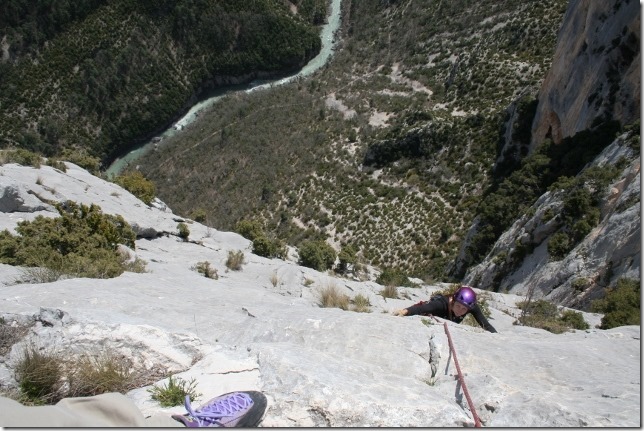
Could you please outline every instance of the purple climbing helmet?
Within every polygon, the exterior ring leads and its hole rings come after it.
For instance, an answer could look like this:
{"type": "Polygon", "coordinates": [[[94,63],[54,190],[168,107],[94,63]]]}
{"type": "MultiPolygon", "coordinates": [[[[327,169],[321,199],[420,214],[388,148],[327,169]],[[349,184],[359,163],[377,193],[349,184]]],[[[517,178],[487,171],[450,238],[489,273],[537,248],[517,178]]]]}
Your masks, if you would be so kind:
{"type": "Polygon", "coordinates": [[[472,309],[476,303],[476,294],[472,288],[468,286],[461,286],[453,295],[454,300],[462,304],[468,308],[468,309],[472,309]]]}

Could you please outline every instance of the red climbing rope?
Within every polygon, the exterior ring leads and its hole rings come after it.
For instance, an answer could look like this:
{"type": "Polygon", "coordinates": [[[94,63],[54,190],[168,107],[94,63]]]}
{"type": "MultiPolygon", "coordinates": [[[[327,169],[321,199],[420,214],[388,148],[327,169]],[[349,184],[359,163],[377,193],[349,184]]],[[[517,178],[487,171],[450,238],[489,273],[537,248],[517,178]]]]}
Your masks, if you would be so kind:
{"type": "MultiPolygon", "coordinates": [[[[481,423],[474,407],[473,403],[466,386],[463,375],[460,369],[456,354],[448,328],[447,322],[443,322],[444,324],[444,329],[447,336],[450,350],[453,356],[454,361],[456,369],[458,374],[458,378],[461,385],[469,406],[471,412],[475,422],[475,427],[481,427],[481,423]]],[[[432,317],[437,321],[438,321],[433,315],[432,317]]]]}

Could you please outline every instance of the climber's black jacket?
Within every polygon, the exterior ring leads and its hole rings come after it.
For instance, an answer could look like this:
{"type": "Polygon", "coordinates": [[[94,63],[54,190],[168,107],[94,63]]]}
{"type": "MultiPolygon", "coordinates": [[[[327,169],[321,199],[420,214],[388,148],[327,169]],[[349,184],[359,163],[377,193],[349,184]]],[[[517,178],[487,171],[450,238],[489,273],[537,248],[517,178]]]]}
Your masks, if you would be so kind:
{"type": "Polygon", "coordinates": [[[416,315],[432,315],[438,317],[444,318],[460,324],[467,314],[471,313],[480,326],[486,330],[493,333],[497,332],[493,326],[488,322],[477,303],[475,306],[462,316],[458,317],[452,314],[450,317],[448,310],[449,296],[439,295],[431,297],[430,301],[422,301],[412,306],[406,308],[407,312],[407,316],[416,315]]]}

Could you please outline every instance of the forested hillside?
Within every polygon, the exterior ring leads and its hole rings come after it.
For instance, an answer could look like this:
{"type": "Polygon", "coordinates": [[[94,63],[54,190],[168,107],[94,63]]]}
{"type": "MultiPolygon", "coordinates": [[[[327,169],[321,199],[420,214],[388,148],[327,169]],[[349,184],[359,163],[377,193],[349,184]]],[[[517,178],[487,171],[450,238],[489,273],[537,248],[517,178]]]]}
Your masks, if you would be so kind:
{"type": "Polygon", "coordinates": [[[0,3],[0,36],[2,57],[0,63],[0,146],[18,147],[51,155],[84,153],[107,161],[168,125],[200,95],[224,82],[248,81],[260,75],[278,75],[300,67],[319,51],[320,42],[316,25],[323,21],[326,11],[325,0],[305,0],[285,2],[279,0],[235,1],[197,1],[69,0],[45,1],[8,0],[0,3]]]}
{"type": "Polygon", "coordinates": [[[528,111],[552,59],[557,33],[567,4],[565,0],[525,2],[507,0],[392,2],[368,0],[343,2],[343,31],[337,51],[329,65],[310,79],[267,91],[231,95],[213,108],[204,118],[141,160],[141,171],[159,185],[159,196],[174,208],[189,216],[203,210],[208,223],[220,229],[233,229],[240,219],[257,219],[270,234],[296,246],[308,240],[327,240],[339,250],[356,251],[357,260],[431,279],[444,279],[476,211],[481,195],[489,183],[508,117],[508,107],[521,104],[528,111]]]}
{"type": "MultiPolygon", "coordinates": [[[[263,90],[230,92],[180,132],[166,138],[131,166],[155,183],[157,196],[179,213],[221,230],[248,230],[262,239],[265,255],[280,256],[281,245],[288,244],[313,253],[330,245],[342,258],[340,268],[362,278],[364,263],[376,266],[397,283],[406,282],[403,273],[429,281],[461,280],[467,269],[483,261],[501,235],[521,216],[534,212],[533,203],[554,185],[584,198],[562,225],[569,240],[558,254],[570,252],[597,224],[602,198],[591,182],[604,186],[620,173],[610,167],[588,180],[572,179],[620,133],[631,130],[625,139],[634,154],[639,154],[639,125],[618,120],[611,110],[637,107],[626,91],[618,91],[621,80],[639,55],[639,35],[615,17],[631,12],[634,0],[616,0],[588,20],[595,34],[617,34],[608,41],[597,39],[591,47],[578,42],[580,60],[604,61],[605,72],[592,84],[575,90],[593,127],[554,141],[533,142],[532,126],[538,112],[540,90],[552,63],[565,11],[593,3],[562,0],[529,1],[509,0],[398,1],[342,0],[342,27],[332,60],[312,76],[263,90]],[[590,115],[598,105],[605,111],[599,116],[590,115]]],[[[169,125],[193,100],[215,86],[298,69],[320,49],[318,29],[327,7],[324,0],[232,2],[139,2],[121,0],[110,2],[55,3],[27,10],[25,1],[4,2],[0,104],[0,137],[4,146],[17,146],[50,154],[62,153],[71,160],[84,152],[107,160],[169,125]]],[[[531,248],[520,246],[509,258],[506,273],[517,268],[531,248]]]]}

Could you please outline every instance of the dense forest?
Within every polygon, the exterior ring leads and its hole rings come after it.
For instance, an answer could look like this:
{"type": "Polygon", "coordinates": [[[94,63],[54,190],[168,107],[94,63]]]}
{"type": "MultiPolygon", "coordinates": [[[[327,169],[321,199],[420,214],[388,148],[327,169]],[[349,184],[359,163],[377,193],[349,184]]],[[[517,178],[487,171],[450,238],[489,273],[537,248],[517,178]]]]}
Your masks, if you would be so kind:
{"type": "Polygon", "coordinates": [[[234,1],[137,1],[129,0],[29,1],[11,0],[0,3],[0,37],[2,41],[2,59],[0,63],[0,146],[22,148],[51,155],[84,153],[107,162],[176,119],[196,98],[223,83],[249,80],[261,75],[279,75],[301,67],[320,50],[320,42],[317,27],[326,17],[326,3],[322,0],[303,0],[291,3],[277,0],[234,1]]]}

